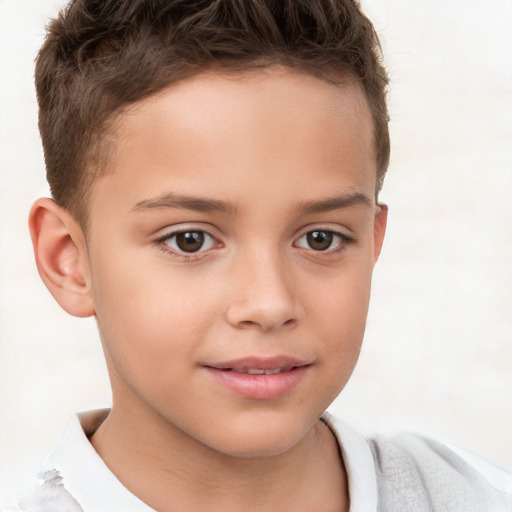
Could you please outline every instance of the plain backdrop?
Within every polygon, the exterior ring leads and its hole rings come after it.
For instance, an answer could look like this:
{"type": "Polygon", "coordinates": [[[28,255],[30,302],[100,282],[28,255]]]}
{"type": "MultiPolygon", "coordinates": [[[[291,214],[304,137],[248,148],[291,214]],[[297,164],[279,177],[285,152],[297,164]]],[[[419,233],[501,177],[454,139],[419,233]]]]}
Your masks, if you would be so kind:
{"type": "MultiPolygon", "coordinates": [[[[392,160],[381,198],[390,205],[389,226],[383,253],[376,270],[366,337],[358,368],[331,411],[365,433],[414,429],[482,455],[512,470],[512,199],[512,0],[366,0],[362,3],[380,33],[392,82],[390,93],[392,160]]],[[[33,85],[33,62],[44,33],[44,24],[64,2],[55,0],[0,0],[0,415],[0,504],[5,504],[34,471],[41,458],[61,436],[73,412],[110,405],[109,384],[93,319],[73,319],[60,310],[37,276],[26,221],[32,200],[46,194],[43,159],[37,128],[37,110],[33,85]]]]}

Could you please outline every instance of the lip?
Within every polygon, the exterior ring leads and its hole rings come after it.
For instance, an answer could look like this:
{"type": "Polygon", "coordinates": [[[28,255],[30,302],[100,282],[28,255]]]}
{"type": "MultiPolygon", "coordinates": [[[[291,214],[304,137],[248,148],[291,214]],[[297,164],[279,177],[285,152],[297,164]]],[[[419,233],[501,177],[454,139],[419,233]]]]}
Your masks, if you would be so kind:
{"type": "Polygon", "coordinates": [[[203,366],[216,381],[234,393],[246,398],[257,400],[270,400],[275,399],[293,390],[302,380],[311,366],[310,362],[287,356],[262,357],[252,356],[229,361],[207,364],[203,366]]]}

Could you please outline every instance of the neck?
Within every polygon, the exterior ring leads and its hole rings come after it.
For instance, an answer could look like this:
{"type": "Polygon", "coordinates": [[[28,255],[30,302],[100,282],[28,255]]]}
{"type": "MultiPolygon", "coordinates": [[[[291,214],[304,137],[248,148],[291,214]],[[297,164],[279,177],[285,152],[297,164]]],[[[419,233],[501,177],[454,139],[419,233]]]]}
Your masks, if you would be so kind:
{"type": "Polygon", "coordinates": [[[348,511],[347,478],[335,438],[326,425],[319,419],[295,446],[283,453],[262,457],[234,457],[217,451],[199,442],[155,415],[152,411],[136,416],[116,406],[91,438],[91,443],[107,465],[126,488],[159,512],[208,510],[212,512],[229,510],[249,512],[254,511],[262,512],[280,510],[309,511],[348,511]]]}

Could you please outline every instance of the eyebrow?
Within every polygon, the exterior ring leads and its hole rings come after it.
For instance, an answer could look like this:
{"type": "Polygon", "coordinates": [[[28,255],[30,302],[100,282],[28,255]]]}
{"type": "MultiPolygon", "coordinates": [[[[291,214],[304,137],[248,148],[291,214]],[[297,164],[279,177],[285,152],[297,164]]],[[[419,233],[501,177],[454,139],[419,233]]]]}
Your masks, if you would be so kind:
{"type": "Polygon", "coordinates": [[[347,208],[353,206],[360,206],[371,207],[373,204],[369,197],[364,194],[358,192],[354,192],[317,201],[307,201],[300,204],[298,208],[299,211],[305,214],[324,213],[339,209],[347,208]]]}
{"type": "MultiPolygon", "coordinates": [[[[154,209],[169,208],[185,209],[194,211],[210,213],[212,212],[229,213],[236,213],[237,208],[235,204],[227,201],[210,199],[186,195],[180,195],[172,193],[168,193],[156,198],[143,200],[137,203],[130,211],[141,211],[154,209]]],[[[371,208],[372,202],[365,194],[354,192],[317,201],[306,201],[299,204],[297,210],[301,213],[306,214],[323,213],[359,205],[371,208]]]]}
{"type": "Polygon", "coordinates": [[[169,193],[156,198],[143,200],[137,203],[130,211],[141,211],[153,209],[170,208],[184,209],[208,213],[213,212],[228,213],[232,213],[236,212],[236,205],[226,201],[203,198],[192,196],[169,193]]]}

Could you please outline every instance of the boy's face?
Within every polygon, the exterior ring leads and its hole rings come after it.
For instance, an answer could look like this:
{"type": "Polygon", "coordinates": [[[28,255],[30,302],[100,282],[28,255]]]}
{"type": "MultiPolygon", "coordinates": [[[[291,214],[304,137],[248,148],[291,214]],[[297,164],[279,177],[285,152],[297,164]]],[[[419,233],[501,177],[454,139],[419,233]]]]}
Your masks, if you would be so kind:
{"type": "Polygon", "coordinates": [[[373,266],[379,253],[385,226],[385,211],[375,205],[375,168],[371,116],[361,90],[350,81],[338,88],[308,75],[283,70],[271,69],[234,76],[203,74],[135,105],[119,119],[111,172],[97,179],[91,193],[88,236],[89,282],[113,386],[115,408],[124,428],[143,423],[230,455],[249,456],[281,453],[299,442],[347,382],[357,360],[365,326],[373,266]]]}

